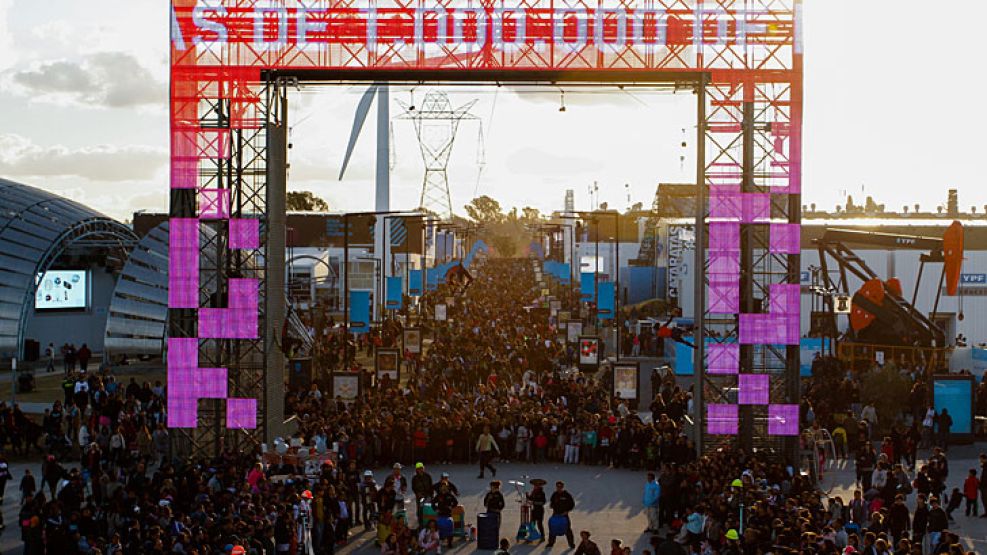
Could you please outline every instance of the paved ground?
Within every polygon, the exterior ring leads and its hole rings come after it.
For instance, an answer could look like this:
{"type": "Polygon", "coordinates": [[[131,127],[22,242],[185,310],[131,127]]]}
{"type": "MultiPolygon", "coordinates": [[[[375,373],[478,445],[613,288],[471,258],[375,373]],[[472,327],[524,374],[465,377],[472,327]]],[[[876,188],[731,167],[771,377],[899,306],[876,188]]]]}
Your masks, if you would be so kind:
{"type": "MultiPolygon", "coordinates": [[[[607,548],[611,539],[617,538],[634,547],[634,553],[638,554],[647,546],[648,536],[643,532],[647,522],[641,508],[642,490],[645,478],[644,473],[598,467],[562,465],[530,465],[499,463],[497,476],[504,484],[507,507],[504,513],[500,536],[509,538],[513,545],[519,519],[519,509],[507,480],[518,480],[526,475],[543,478],[551,482],[560,479],[567,483],[567,489],[575,496],[576,508],[572,515],[574,531],[589,529],[599,545],[607,548]]],[[[27,467],[36,475],[40,473],[40,461],[28,463],[13,461],[10,466],[15,479],[8,484],[5,498],[0,511],[8,528],[0,534],[0,553],[17,554],[22,552],[19,530],[16,524],[19,499],[17,485],[27,467]]],[[[460,501],[467,513],[467,522],[474,523],[476,514],[482,511],[482,499],[491,476],[483,480],[477,479],[477,467],[461,465],[435,466],[428,468],[434,479],[446,470],[461,492],[460,501]]],[[[963,517],[962,508],[954,513],[955,521],[950,529],[960,534],[967,548],[978,553],[987,553],[987,519],[963,517]]],[[[974,446],[955,447],[949,452],[951,472],[947,488],[958,487],[967,470],[975,466],[978,453],[987,449],[987,444],[982,443],[974,446]]],[[[850,499],[854,485],[853,464],[833,464],[822,482],[829,495],[850,499]]],[[[373,541],[375,534],[363,532],[362,527],[357,527],[349,545],[338,552],[345,553],[378,553],[373,541]]],[[[533,546],[523,545],[511,549],[515,553],[550,552],[542,543],[533,546]]],[[[476,551],[476,544],[458,540],[451,551],[461,553],[476,551]]],[[[567,547],[563,538],[551,551],[558,553],[566,551],[567,547]]],[[[385,470],[377,470],[378,482],[384,478],[385,470]]],[[[914,494],[908,500],[909,507],[914,505],[914,494]]]]}

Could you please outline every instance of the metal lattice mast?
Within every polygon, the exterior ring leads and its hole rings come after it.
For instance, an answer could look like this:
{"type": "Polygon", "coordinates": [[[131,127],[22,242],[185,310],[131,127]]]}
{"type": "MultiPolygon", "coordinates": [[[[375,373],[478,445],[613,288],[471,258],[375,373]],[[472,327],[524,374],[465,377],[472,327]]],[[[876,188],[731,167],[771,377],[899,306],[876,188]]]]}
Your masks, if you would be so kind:
{"type": "Polygon", "coordinates": [[[421,107],[409,106],[399,101],[405,112],[398,119],[413,121],[419,142],[425,168],[420,203],[420,208],[448,217],[452,217],[452,204],[448,181],[448,164],[459,126],[463,120],[476,120],[480,118],[468,112],[477,101],[473,100],[458,108],[453,108],[447,94],[443,91],[430,91],[426,95],[421,107]]]}

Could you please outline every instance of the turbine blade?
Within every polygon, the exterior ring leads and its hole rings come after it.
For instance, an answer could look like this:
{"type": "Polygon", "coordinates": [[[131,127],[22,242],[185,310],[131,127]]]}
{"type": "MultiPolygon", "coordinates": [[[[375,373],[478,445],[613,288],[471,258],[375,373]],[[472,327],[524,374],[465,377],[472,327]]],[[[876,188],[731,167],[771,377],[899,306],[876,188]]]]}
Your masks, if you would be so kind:
{"type": "Polygon", "coordinates": [[[347,168],[357,141],[370,109],[378,87],[377,85],[370,85],[361,98],[355,113],[353,125],[347,148],[339,175],[339,180],[341,181],[347,168]]]}

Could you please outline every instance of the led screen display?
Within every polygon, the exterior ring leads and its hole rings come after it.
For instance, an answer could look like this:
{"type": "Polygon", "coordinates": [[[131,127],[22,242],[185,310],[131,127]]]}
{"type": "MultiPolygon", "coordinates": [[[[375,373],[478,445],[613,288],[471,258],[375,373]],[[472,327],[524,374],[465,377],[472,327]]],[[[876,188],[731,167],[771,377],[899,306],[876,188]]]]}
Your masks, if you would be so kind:
{"type": "Polygon", "coordinates": [[[39,275],[37,279],[37,291],[35,297],[35,308],[39,310],[56,310],[83,309],[87,307],[88,291],[88,272],[84,270],[52,270],[39,275]]]}

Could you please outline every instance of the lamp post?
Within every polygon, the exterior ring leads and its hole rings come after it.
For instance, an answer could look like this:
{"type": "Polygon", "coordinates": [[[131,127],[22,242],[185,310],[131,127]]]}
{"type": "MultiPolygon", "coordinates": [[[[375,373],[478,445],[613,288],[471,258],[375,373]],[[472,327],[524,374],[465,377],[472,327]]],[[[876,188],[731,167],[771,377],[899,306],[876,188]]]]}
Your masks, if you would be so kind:
{"type": "MultiPolygon", "coordinates": [[[[613,217],[615,222],[615,232],[612,242],[615,252],[614,277],[614,300],[613,319],[616,326],[616,350],[619,359],[621,344],[621,324],[619,315],[620,301],[620,282],[619,278],[620,254],[620,213],[616,211],[595,211],[591,212],[575,211],[571,213],[578,215],[581,220],[589,222],[597,227],[595,236],[596,250],[594,264],[594,294],[597,313],[599,309],[598,305],[599,297],[598,293],[599,239],[600,234],[599,217],[604,216],[613,217]]],[[[597,330],[598,329],[599,315],[595,314],[597,330]]]]}

